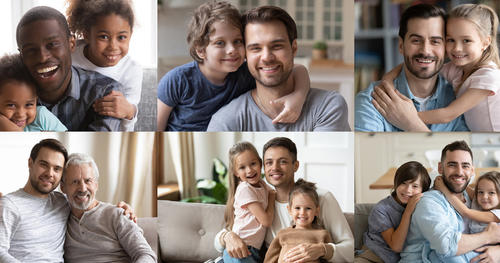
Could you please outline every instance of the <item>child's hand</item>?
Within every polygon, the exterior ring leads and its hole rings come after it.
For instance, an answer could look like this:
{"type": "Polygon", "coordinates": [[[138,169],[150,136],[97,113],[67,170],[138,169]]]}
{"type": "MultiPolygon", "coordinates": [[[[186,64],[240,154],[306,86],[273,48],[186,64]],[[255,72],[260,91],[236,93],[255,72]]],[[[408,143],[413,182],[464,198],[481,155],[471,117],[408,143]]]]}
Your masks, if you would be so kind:
{"type": "Polygon", "coordinates": [[[135,115],[135,106],[129,103],[121,92],[113,90],[107,95],[102,98],[96,100],[96,101],[93,105],[94,109],[98,114],[112,117],[120,119],[126,119],[131,120],[135,115]]]}
{"type": "Polygon", "coordinates": [[[420,194],[416,194],[411,197],[410,198],[406,206],[405,210],[409,211],[409,212],[413,213],[414,210],[421,197],[423,196],[423,193],[418,193],[420,194]]]}
{"type": "Polygon", "coordinates": [[[270,190],[268,194],[268,203],[270,203],[274,202],[276,198],[276,194],[277,194],[275,190],[270,190]]]}
{"type": "Polygon", "coordinates": [[[437,176],[434,181],[434,189],[443,192],[443,189],[446,187],[442,178],[442,176],[437,176]]]}
{"type": "Polygon", "coordinates": [[[274,118],[272,122],[273,124],[282,123],[295,123],[299,117],[301,113],[303,102],[293,100],[295,97],[289,94],[280,98],[271,101],[271,105],[282,109],[279,114],[279,115],[274,118]]]}
{"type": "Polygon", "coordinates": [[[0,114],[0,131],[23,131],[23,128],[19,127],[4,115],[2,114],[0,114]]]}

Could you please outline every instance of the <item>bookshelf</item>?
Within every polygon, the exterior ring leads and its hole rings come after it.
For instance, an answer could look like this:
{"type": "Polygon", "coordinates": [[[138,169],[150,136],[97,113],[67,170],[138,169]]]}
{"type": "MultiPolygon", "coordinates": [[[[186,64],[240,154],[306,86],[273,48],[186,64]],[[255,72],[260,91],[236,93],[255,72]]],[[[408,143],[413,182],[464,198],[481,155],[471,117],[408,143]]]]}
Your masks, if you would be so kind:
{"type": "Polygon", "coordinates": [[[403,57],[399,54],[398,41],[399,20],[402,13],[406,8],[418,2],[424,2],[437,5],[448,11],[457,5],[467,3],[483,3],[492,6],[498,13],[500,9],[500,1],[488,0],[429,0],[425,1],[409,0],[355,0],[355,85],[356,93],[368,86],[370,82],[380,79],[384,73],[403,62],[403,57]]]}

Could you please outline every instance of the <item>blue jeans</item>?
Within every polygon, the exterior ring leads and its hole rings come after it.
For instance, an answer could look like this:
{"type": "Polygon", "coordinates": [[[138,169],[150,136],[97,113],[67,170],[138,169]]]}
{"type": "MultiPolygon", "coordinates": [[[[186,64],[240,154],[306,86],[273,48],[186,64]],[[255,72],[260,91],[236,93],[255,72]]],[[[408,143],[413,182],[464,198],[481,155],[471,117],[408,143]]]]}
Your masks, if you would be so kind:
{"type": "Polygon", "coordinates": [[[248,249],[251,254],[250,256],[240,259],[234,258],[228,255],[227,250],[223,250],[223,259],[224,263],[256,263],[261,262],[264,260],[260,258],[260,253],[259,249],[257,249],[251,246],[248,246],[248,249]]]}

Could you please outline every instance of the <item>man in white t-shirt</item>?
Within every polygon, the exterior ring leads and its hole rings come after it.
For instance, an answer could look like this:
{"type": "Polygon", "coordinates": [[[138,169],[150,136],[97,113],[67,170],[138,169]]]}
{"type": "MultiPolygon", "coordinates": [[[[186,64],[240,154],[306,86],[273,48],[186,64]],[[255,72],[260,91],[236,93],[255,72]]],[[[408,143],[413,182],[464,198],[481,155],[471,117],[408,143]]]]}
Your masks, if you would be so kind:
{"type": "MultiPolygon", "coordinates": [[[[297,150],[295,144],[289,138],[279,137],[272,139],[265,144],[263,148],[263,157],[264,169],[267,182],[274,186],[277,192],[275,204],[275,211],[272,226],[268,229],[265,242],[268,246],[280,230],[291,226],[292,220],[287,209],[289,194],[294,186],[294,174],[300,165],[297,159],[297,150]]],[[[336,199],[330,192],[318,188],[318,194],[320,198],[320,217],[326,228],[332,237],[334,243],[324,244],[302,244],[289,251],[285,257],[290,261],[299,261],[304,262],[318,259],[333,252],[333,257],[325,259],[331,262],[352,262],[354,259],[354,241],[352,233],[336,199]]],[[[249,255],[246,244],[234,233],[224,229],[216,235],[214,242],[215,247],[218,251],[222,251],[224,247],[230,256],[236,258],[243,258],[249,255]]]]}

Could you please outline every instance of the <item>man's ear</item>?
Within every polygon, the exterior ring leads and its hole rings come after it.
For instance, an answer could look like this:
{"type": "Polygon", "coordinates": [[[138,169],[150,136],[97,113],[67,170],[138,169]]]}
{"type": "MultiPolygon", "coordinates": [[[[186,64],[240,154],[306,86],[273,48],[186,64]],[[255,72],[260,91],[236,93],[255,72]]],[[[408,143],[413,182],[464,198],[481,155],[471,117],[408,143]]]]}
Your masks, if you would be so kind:
{"type": "Polygon", "coordinates": [[[28,160],[28,167],[31,169],[33,165],[34,162],[31,158],[31,156],[28,160]]]}
{"type": "Polygon", "coordinates": [[[404,40],[400,37],[398,37],[398,45],[399,53],[402,54],[403,54],[403,48],[404,40]]]}
{"type": "Polygon", "coordinates": [[[293,55],[293,57],[295,57],[297,52],[297,41],[296,39],[292,41],[292,46],[291,44],[293,55]]]}
{"type": "Polygon", "coordinates": [[[299,166],[299,162],[297,159],[294,163],[294,172],[296,172],[298,170],[299,166]]]}

